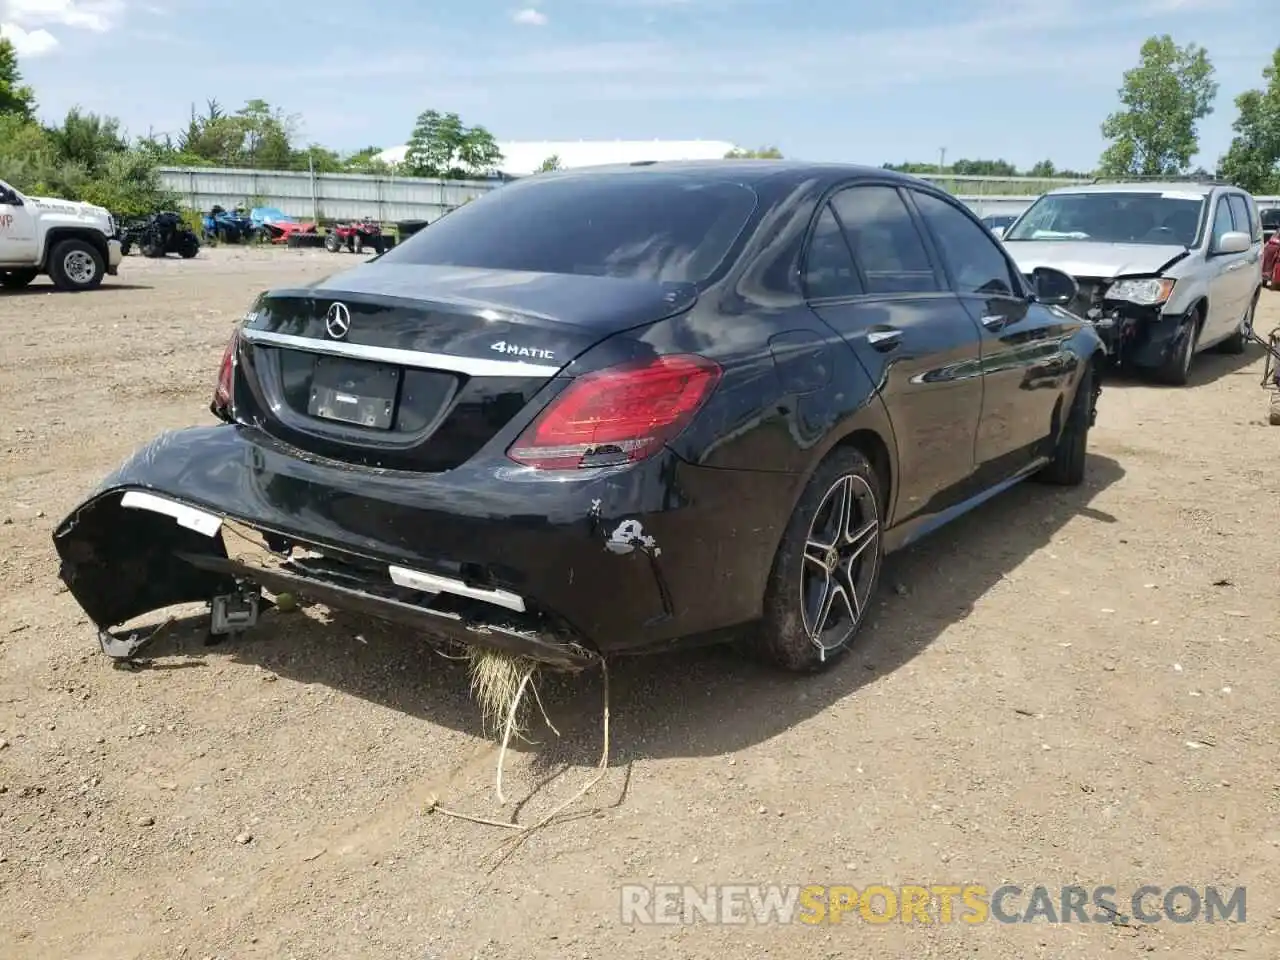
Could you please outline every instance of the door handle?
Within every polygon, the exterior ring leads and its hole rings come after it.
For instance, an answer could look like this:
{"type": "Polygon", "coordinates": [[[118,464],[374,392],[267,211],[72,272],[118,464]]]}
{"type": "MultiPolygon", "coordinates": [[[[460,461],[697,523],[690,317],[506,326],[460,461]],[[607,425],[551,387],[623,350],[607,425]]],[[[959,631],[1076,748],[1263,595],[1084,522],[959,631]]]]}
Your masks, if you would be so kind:
{"type": "Polygon", "coordinates": [[[1006,315],[992,314],[994,315],[985,315],[981,317],[981,322],[984,327],[990,330],[996,330],[1003,326],[1009,321],[1006,315]]]}
{"type": "Polygon", "coordinates": [[[894,349],[899,345],[903,334],[903,330],[890,328],[869,331],[867,335],[868,342],[874,349],[884,352],[894,349]]]}

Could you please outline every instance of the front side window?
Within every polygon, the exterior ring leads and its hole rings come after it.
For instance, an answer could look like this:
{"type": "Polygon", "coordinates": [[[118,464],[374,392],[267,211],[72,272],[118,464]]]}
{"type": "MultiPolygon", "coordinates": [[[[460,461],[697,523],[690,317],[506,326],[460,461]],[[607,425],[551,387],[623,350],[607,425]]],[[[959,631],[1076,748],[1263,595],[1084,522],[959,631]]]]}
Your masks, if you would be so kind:
{"type": "Polygon", "coordinates": [[[1216,249],[1225,234],[1231,232],[1235,229],[1231,211],[1226,196],[1218,200],[1215,210],[1215,214],[1212,229],[1212,245],[1216,249]]]}
{"type": "Polygon", "coordinates": [[[857,186],[842,190],[832,197],[831,203],[843,228],[855,261],[865,279],[867,294],[929,293],[941,290],[921,237],[908,209],[895,188],[884,186],[857,186]]]}
{"type": "Polygon", "coordinates": [[[1035,202],[1004,238],[1006,242],[1029,241],[1073,241],[1196,246],[1205,199],[1193,193],[1100,191],[1044,195],[1035,202]]]}
{"type": "Polygon", "coordinates": [[[1249,206],[1244,196],[1239,194],[1229,194],[1227,199],[1232,211],[1232,216],[1236,231],[1248,234],[1253,241],[1261,240],[1260,229],[1251,213],[1249,206]]]}
{"type": "Polygon", "coordinates": [[[738,182],[647,172],[535,178],[501,187],[437,220],[385,254],[379,262],[701,283],[712,275],[726,258],[757,206],[755,191],[738,182]]]}
{"type": "Polygon", "coordinates": [[[1010,266],[993,237],[952,204],[931,194],[913,190],[912,195],[924,221],[936,239],[942,255],[955,281],[958,293],[1012,296],[1015,291],[1010,266]]]}

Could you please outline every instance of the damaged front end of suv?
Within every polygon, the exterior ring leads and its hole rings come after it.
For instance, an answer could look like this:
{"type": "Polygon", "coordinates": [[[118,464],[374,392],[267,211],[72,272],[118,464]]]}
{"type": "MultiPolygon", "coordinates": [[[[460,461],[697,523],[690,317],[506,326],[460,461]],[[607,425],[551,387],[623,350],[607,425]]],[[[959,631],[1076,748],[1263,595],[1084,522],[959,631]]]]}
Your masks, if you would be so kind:
{"type": "Polygon", "coordinates": [[[1106,346],[1109,358],[1117,365],[1158,368],[1177,355],[1195,325],[1195,304],[1187,310],[1172,313],[1166,310],[1178,282],[1163,275],[1144,276],[1125,276],[1108,279],[1088,277],[1079,279],[1080,295],[1069,309],[1091,321],[1106,346]]]}

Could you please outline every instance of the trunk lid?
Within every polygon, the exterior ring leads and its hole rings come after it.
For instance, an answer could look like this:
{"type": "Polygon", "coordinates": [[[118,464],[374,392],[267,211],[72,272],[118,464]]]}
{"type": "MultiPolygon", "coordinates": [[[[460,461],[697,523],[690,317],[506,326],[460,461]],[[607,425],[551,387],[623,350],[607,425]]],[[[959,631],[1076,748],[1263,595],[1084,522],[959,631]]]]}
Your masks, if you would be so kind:
{"type": "Polygon", "coordinates": [[[235,384],[236,416],[307,452],[368,466],[435,472],[459,466],[493,438],[574,358],[609,335],[664,319],[691,307],[698,297],[694,285],[599,277],[371,262],[306,288],[271,291],[260,298],[243,325],[235,384]]]}

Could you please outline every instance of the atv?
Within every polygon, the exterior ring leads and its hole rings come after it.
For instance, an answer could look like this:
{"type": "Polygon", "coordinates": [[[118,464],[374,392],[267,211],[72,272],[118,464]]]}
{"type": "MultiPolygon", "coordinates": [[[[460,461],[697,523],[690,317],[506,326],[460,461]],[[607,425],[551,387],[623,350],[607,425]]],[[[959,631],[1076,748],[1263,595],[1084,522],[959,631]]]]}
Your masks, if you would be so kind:
{"type": "Polygon", "coordinates": [[[232,243],[251,242],[255,231],[254,225],[247,212],[240,210],[231,212],[216,204],[203,218],[203,229],[205,240],[232,243]]]}
{"type": "Polygon", "coordinates": [[[357,254],[362,253],[366,247],[372,247],[375,253],[383,253],[384,241],[380,224],[371,218],[366,217],[359,221],[336,225],[325,237],[325,249],[332,253],[336,253],[344,249],[357,254]]]}
{"type": "Polygon", "coordinates": [[[180,214],[169,211],[161,211],[145,217],[132,219],[121,230],[122,253],[127,255],[135,245],[143,256],[154,258],[164,257],[170,253],[177,253],[186,260],[195,257],[200,247],[200,241],[195,232],[185,224],[180,214]]]}

